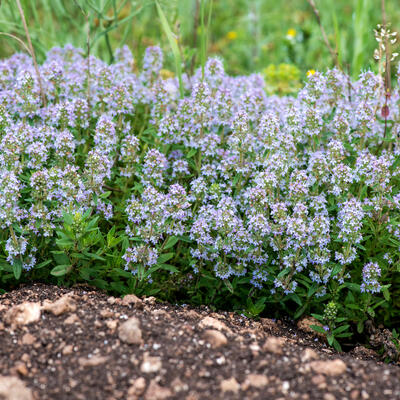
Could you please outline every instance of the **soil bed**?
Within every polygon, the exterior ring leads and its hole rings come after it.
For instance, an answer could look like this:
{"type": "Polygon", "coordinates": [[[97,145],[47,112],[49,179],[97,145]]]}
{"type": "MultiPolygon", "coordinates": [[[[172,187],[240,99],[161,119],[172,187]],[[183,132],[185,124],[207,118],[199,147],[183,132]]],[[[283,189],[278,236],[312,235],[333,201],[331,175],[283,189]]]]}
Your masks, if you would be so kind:
{"type": "Polygon", "coordinates": [[[321,399],[325,400],[346,399],[400,399],[400,369],[398,365],[385,365],[373,351],[358,347],[351,352],[338,354],[314,337],[283,322],[266,319],[254,321],[233,313],[214,313],[206,308],[199,309],[158,303],[153,298],[139,299],[132,296],[120,300],[86,287],[68,289],[39,284],[22,287],[0,297],[0,398],[9,400],[114,399],[134,400],[181,399],[189,400],[210,399],[321,399]]]}

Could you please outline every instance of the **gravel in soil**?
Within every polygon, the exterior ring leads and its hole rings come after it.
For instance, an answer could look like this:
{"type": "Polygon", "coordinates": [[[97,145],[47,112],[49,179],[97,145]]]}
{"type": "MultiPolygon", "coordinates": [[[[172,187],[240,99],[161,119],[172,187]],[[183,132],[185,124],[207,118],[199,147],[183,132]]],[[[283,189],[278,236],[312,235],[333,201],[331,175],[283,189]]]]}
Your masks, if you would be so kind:
{"type": "MultiPolygon", "coordinates": [[[[70,289],[38,284],[17,289],[0,297],[0,399],[17,400],[105,399],[144,400],[181,399],[189,400],[212,399],[292,399],[313,400],[400,399],[400,367],[382,363],[376,353],[363,347],[357,347],[350,353],[337,353],[328,347],[317,337],[279,321],[264,319],[254,321],[233,313],[214,313],[206,308],[194,308],[158,303],[152,297],[140,299],[130,294],[121,300],[83,286],[70,289]]],[[[307,330],[306,319],[302,328],[307,330]]]]}

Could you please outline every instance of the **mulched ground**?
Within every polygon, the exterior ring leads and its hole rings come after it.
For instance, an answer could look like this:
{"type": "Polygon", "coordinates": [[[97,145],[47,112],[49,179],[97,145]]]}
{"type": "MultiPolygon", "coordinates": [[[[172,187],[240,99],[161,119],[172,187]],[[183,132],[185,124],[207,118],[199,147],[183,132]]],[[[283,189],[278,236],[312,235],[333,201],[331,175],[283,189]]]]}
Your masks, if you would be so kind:
{"type": "Polygon", "coordinates": [[[254,321],[233,313],[214,313],[206,308],[200,309],[156,303],[154,298],[138,299],[131,295],[122,301],[85,287],[68,289],[37,284],[23,287],[0,297],[0,399],[10,400],[113,399],[134,400],[138,399],[151,400],[174,399],[196,400],[203,399],[321,399],[325,400],[346,399],[400,399],[400,366],[383,364],[373,351],[358,347],[350,353],[336,353],[315,337],[280,321],[265,319],[254,321]]]}

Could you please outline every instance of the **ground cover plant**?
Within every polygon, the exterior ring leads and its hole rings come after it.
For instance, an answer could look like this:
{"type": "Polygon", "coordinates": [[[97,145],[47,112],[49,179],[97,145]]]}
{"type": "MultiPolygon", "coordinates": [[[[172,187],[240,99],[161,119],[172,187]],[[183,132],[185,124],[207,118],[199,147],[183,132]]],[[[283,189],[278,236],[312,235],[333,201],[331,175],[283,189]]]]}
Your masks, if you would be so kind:
{"type": "Polygon", "coordinates": [[[400,243],[399,216],[400,186],[399,87],[397,83],[388,97],[382,76],[364,71],[356,81],[337,69],[312,73],[296,97],[266,96],[262,75],[228,76],[220,59],[211,59],[192,75],[182,74],[181,80],[162,74],[163,54],[159,47],[148,47],[139,72],[127,46],[116,51],[111,65],[72,46],[51,49],[37,72],[30,56],[18,53],[0,62],[0,283],[5,290],[22,281],[43,281],[69,285],[82,281],[117,294],[153,294],[162,299],[240,310],[250,315],[314,315],[322,324],[314,328],[325,334],[329,343],[340,349],[339,342],[364,333],[366,320],[392,328],[399,323],[400,276],[398,267],[400,243]]]}

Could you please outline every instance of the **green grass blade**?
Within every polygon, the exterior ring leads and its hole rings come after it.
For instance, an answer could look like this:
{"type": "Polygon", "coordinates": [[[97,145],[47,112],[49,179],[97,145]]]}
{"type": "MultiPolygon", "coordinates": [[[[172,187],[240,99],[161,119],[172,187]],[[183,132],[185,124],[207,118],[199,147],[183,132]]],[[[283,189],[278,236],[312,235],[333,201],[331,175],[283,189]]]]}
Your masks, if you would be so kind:
{"type": "Polygon", "coordinates": [[[184,96],[182,77],[182,63],[180,51],[174,35],[171,30],[168,22],[162,9],[159,4],[157,0],[155,1],[161,24],[163,29],[166,35],[172,50],[174,57],[175,61],[176,71],[179,83],[179,89],[181,98],[185,97],[184,96]]]}

